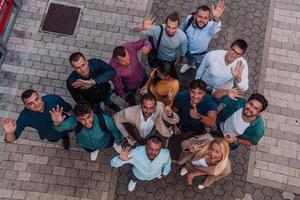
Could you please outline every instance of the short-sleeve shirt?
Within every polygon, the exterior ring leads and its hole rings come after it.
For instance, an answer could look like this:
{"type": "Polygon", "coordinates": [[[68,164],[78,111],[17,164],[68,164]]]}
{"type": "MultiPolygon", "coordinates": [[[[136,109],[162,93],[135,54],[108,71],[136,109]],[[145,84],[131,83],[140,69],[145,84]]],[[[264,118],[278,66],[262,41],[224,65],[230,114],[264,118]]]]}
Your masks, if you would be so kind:
{"type": "Polygon", "coordinates": [[[17,137],[18,139],[22,132],[26,127],[30,127],[36,129],[39,135],[40,139],[46,139],[50,141],[57,141],[70,131],[64,132],[60,132],[56,131],[53,127],[53,122],[51,118],[51,116],[49,112],[52,108],[54,108],[58,105],[63,108],[64,112],[68,112],[72,109],[71,105],[64,101],[60,96],[54,95],[47,95],[42,97],[43,102],[45,103],[45,107],[43,112],[42,113],[38,112],[34,112],[26,108],[24,108],[22,112],[20,114],[16,122],[17,126],[15,133],[16,135],[16,139],[17,137]]]}
{"type": "MultiPolygon", "coordinates": [[[[181,121],[182,129],[183,132],[190,131],[203,131],[205,127],[205,125],[199,120],[198,120],[191,118],[190,114],[190,110],[194,108],[192,106],[190,103],[190,99],[189,90],[184,90],[186,91],[181,91],[176,97],[173,106],[178,110],[177,114],[179,115],[181,121]]],[[[199,113],[206,116],[209,111],[216,111],[217,109],[217,104],[213,97],[211,95],[207,94],[203,97],[203,98],[201,102],[196,106],[197,108],[198,113],[199,113]]]]}

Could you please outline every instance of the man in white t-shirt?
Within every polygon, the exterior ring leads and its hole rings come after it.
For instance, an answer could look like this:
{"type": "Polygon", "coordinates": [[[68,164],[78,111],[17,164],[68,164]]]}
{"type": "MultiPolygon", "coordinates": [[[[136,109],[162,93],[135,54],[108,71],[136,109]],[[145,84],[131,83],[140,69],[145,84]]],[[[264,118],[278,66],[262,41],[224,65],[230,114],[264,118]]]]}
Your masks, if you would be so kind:
{"type": "Polygon", "coordinates": [[[242,56],[245,54],[247,48],[247,44],[243,39],[238,39],[232,43],[228,51],[224,50],[219,50],[211,51],[207,53],[197,71],[195,79],[200,79],[206,82],[208,88],[208,92],[212,92],[213,90],[224,89],[230,89],[234,87],[234,86],[238,88],[242,91],[246,91],[249,87],[248,82],[248,65],[246,61],[242,56]]]}
{"type": "Polygon", "coordinates": [[[218,114],[217,125],[217,131],[212,133],[214,134],[212,135],[224,137],[229,143],[231,148],[236,148],[239,144],[248,145],[256,145],[261,138],[264,134],[264,123],[261,117],[261,113],[267,108],[268,102],[266,98],[262,95],[258,93],[254,93],[250,96],[248,100],[241,98],[239,89],[235,88],[227,90],[220,90],[216,91],[213,95],[216,99],[218,103],[218,108],[222,108],[218,114]]]}
{"type": "Polygon", "coordinates": [[[130,145],[134,145],[137,143],[141,145],[145,144],[148,137],[158,132],[165,137],[170,137],[171,134],[166,126],[164,121],[165,121],[171,124],[176,124],[179,122],[179,118],[177,114],[173,112],[169,106],[164,106],[163,102],[157,102],[154,95],[151,93],[147,93],[142,96],[141,100],[141,104],[136,106],[128,107],[122,110],[114,115],[114,120],[118,128],[122,134],[127,140],[130,145]]]}

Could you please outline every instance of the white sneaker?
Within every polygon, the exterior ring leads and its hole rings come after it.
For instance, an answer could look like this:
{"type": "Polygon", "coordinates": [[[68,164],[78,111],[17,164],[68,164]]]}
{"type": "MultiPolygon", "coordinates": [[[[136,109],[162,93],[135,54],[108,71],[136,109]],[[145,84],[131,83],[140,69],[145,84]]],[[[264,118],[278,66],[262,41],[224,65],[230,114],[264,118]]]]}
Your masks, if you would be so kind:
{"type": "Polygon", "coordinates": [[[120,154],[122,150],[122,146],[121,145],[114,142],[113,147],[114,148],[116,152],[120,154]]]}
{"type": "Polygon", "coordinates": [[[206,187],[201,184],[199,184],[198,187],[198,189],[202,190],[203,189],[206,187]]]}
{"type": "Polygon", "coordinates": [[[184,64],[180,69],[180,73],[185,73],[187,71],[191,68],[193,67],[188,65],[189,64],[184,64]]]}
{"type": "Polygon", "coordinates": [[[129,193],[130,192],[134,190],[136,186],[136,182],[133,182],[132,179],[129,181],[128,188],[129,193]]]}
{"type": "Polygon", "coordinates": [[[182,176],[186,175],[188,171],[187,170],[185,167],[183,167],[180,172],[181,177],[182,176]]]}
{"type": "Polygon", "coordinates": [[[161,173],[158,177],[157,175],[157,179],[161,179],[162,177],[161,173]]]}
{"type": "Polygon", "coordinates": [[[94,161],[96,160],[99,152],[99,150],[98,150],[91,152],[90,155],[91,160],[94,161]]]}

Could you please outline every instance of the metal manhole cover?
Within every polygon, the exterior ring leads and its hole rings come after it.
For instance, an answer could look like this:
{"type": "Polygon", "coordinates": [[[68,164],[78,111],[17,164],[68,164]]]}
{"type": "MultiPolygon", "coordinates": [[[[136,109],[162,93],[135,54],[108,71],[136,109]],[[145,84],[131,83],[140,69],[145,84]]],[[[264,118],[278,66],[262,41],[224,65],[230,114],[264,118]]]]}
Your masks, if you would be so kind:
{"type": "Polygon", "coordinates": [[[73,35],[74,32],[76,27],[77,22],[80,12],[80,8],[63,5],[54,3],[50,3],[50,7],[49,5],[48,11],[44,19],[41,30],[49,32],[53,32],[55,33],[69,35],[73,35]]]}

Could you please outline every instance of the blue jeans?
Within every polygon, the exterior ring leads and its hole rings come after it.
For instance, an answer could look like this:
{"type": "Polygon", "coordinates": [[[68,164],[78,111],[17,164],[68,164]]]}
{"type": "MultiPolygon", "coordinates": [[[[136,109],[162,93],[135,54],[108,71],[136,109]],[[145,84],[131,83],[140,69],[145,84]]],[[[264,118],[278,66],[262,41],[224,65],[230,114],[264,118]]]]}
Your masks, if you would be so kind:
{"type": "Polygon", "coordinates": [[[190,66],[192,66],[195,61],[195,65],[197,69],[200,65],[203,59],[206,54],[200,55],[193,55],[189,53],[191,52],[187,51],[186,56],[187,60],[187,64],[190,66]]]}

